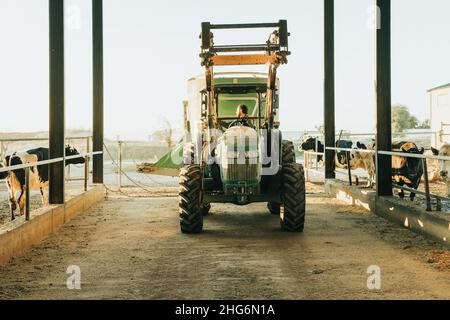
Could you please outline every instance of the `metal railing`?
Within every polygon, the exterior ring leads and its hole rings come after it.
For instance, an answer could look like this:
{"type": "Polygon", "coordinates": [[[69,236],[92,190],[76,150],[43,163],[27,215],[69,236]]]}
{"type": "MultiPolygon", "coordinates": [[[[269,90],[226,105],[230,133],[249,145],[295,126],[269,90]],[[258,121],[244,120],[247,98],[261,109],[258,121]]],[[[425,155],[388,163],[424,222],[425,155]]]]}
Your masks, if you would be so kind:
{"type": "MultiPolygon", "coordinates": [[[[434,141],[434,145],[437,146],[443,143],[443,136],[450,136],[450,134],[443,133],[442,129],[441,131],[433,131],[403,132],[398,132],[392,133],[392,138],[401,137],[410,137],[408,138],[414,137],[429,136],[430,140],[432,136],[434,141]]],[[[344,131],[341,133],[336,133],[334,137],[344,139],[348,138],[365,137],[371,138],[370,137],[376,138],[376,133],[349,133],[344,131]]],[[[324,133],[315,133],[310,136],[317,138],[324,138],[324,133]]],[[[308,135],[305,131],[304,135],[308,135]]]]}
{"type": "Polygon", "coordinates": [[[320,175],[324,175],[324,172],[320,171],[319,168],[319,162],[317,159],[318,155],[324,157],[325,154],[323,153],[312,151],[303,151],[304,155],[304,165],[305,175],[306,181],[310,181],[310,177],[309,175],[310,173],[314,173],[320,175]]]}
{"type": "MultiPolygon", "coordinates": [[[[24,137],[22,138],[0,138],[0,161],[4,160],[6,153],[6,143],[28,142],[29,141],[49,141],[48,137],[35,138],[32,137],[28,138],[24,137]]],[[[75,136],[71,137],[66,137],[66,143],[69,144],[73,141],[78,140],[85,140],[85,147],[86,153],[90,153],[90,149],[92,136],[75,136]]],[[[66,174],[65,181],[82,181],[84,177],[71,177],[71,168],[69,165],[66,170],[66,174]]],[[[89,168],[86,169],[89,170],[89,168]]]]}
{"type": "Polygon", "coordinates": [[[403,186],[393,183],[393,188],[425,196],[427,211],[432,211],[431,199],[436,199],[436,211],[442,211],[441,201],[450,201],[449,197],[439,195],[431,192],[430,189],[427,160],[450,161],[450,157],[407,153],[399,152],[375,150],[342,148],[334,147],[325,147],[325,150],[331,150],[341,152],[346,152],[347,167],[349,178],[349,185],[352,185],[351,171],[351,167],[349,164],[349,160],[350,152],[370,153],[375,155],[375,173],[378,169],[378,156],[394,156],[406,158],[412,158],[421,159],[423,172],[424,187],[425,191],[418,190],[405,186],[403,186]]]}
{"type": "Polygon", "coordinates": [[[89,172],[89,165],[90,157],[96,155],[103,154],[103,151],[97,151],[88,153],[70,156],[61,157],[52,159],[33,162],[31,162],[19,165],[8,166],[0,167],[0,173],[5,172],[9,172],[22,169],[25,171],[25,218],[28,222],[30,218],[30,190],[29,186],[30,180],[30,168],[45,165],[61,162],[65,163],[66,160],[81,158],[85,158],[84,169],[84,186],[83,184],[84,191],[87,191],[88,186],[89,172]]]}
{"type": "MultiPolygon", "coordinates": [[[[313,173],[322,176],[326,175],[323,170],[319,170],[318,161],[311,161],[315,157],[320,156],[325,157],[325,153],[316,152],[312,151],[303,151],[304,155],[304,163],[305,177],[306,181],[310,181],[309,173],[313,173]]],[[[352,179],[353,177],[355,180],[355,184],[359,186],[360,179],[366,179],[370,178],[366,175],[356,174],[351,172],[347,166],[347,170],[342,169],[338,168],[335,168],[335,172],[342,175],[346,175],[349,180],[349,184],[351,185],[353,184],[352,179]]]]}

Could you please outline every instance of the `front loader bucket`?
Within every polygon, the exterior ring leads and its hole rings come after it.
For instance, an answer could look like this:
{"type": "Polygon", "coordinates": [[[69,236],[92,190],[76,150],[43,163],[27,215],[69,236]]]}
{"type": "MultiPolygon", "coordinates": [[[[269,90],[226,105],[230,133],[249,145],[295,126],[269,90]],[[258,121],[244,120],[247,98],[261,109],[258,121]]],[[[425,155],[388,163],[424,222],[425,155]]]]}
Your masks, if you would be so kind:
{"type": "Polygon", "coordinates": [[[179,171],[182,166],[182,160],[184,143],[182,141],[166,154],[162,157],[156,163],[152,164],[143,164],[138,166],[138,171],[159,175],[166,176],[170,176],[174,177],[179,175],[179,171]]]}

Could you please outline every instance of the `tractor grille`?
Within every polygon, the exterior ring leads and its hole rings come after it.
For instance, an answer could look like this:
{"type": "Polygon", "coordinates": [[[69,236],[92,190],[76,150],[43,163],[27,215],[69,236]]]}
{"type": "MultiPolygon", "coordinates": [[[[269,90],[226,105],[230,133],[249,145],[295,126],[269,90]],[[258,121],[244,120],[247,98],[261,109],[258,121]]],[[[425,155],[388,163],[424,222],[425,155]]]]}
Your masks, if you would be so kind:
{"type": "Polygon", "coordinates": [[[259,179],[259,175],[258,164],[241,164],[229,163],[224,169],[224,179],[230,181],[254,181],[259,179]]]}

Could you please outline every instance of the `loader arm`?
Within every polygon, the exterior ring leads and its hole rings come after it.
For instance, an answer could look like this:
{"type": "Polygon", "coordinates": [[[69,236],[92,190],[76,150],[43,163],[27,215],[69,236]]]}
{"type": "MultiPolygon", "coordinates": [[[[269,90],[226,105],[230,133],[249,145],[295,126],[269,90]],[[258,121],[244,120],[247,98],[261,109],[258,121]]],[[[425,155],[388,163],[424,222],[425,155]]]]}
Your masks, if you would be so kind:
{"type": "Polygon", "coordinates": [[[206,87],[208,92],[208,128],[218,128],[217,114],[214,96],[214,77],[213,66],[254,65],[267,65],[269,69],[267,82],[266,107],[265,121],[270,129],[273,127],[273,104],[274,90],[276,90],[276,72],[279,65],[287,63],[287,57],[290,53],[288,49],[288,40],[289,34],[287,30],[287,20],[281,20],[277,23],[234,24],[212,24],[208,22],[202,22],[201,44],[201,54],[202,64],[205,68],[206,87]],[[277,29],[269,35],[269,39],[264,44],[218,45],[214,45],[214,36],[211,30],[218,29],[238,29],[261,28],[271,28],[273,27],[277,29]],[[244,52],[253,52],[250,54],[241,54],[244,52]],[[256,52],[265,52],[263,53],[254,53],[256,52]]]}

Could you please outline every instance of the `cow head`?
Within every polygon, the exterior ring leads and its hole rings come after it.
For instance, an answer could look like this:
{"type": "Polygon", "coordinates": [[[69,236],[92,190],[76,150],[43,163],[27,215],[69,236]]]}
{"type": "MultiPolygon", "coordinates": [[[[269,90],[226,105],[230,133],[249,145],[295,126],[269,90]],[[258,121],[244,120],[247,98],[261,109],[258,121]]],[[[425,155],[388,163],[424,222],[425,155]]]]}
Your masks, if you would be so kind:
{"type": "MultiPolygon", "coordinates": [[[[71,145],[67,145],[65,149],[65,155],[66,157],[78,155],[80,154],[75,148],[70,146],[71,145]]],[[[79,156],[81,157],[66,160],[66,165],[73,164],[81,164],[85,163],[85,160],[83,156],[79,156]]]]}
{"type": "MultiPolygon", "coordinates": [[[[340,140],[336,142],[336,146],[337,148],[350,149],[352,148],[353,142],[352,141],[344,140],[340,140]]],[[[346,165],[346,159],[347,151],[338,151],[337,150],[336,155],[338,162],[342,165],[346,165]]],[[[354,154],[353,151],[350,155],[350,161],[354,158],[354,154]]]]}
{"type": "MultiPolygon", "coordinates": [[[[413,176],[417,175],[417,176],[421,177],[423,173],[423,167],[422,160],[423,159],[407,157],[409,158],[405,158],[405,163],[407,170],[408,174],[413,176]]],[[[403,152],[413,154],[424,154],[424,148],[418,148],[416,144],[409,142],[402,145],[401,150],[403,152]]]]}
{"type": "Polygon", "coordinates": [[[317,138],[305,135],[300,146],[300,150],[303,151],[317,151],[316,148],[316,144],[318,144],[317,138]]]}
{"type": "Polygon", "coordinates": [[[358,141],[357,143],[357,147],[358,149],[362,149],[367,150],[367,146],[365,144],[358,141]]]}
{"type": "Polygon", "coordinates": [[[431,150],[434,156],[438,156],[439,154],[439,150],[432,147],[431,146],[431,150]]]}

